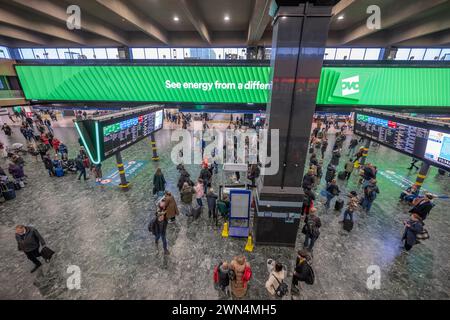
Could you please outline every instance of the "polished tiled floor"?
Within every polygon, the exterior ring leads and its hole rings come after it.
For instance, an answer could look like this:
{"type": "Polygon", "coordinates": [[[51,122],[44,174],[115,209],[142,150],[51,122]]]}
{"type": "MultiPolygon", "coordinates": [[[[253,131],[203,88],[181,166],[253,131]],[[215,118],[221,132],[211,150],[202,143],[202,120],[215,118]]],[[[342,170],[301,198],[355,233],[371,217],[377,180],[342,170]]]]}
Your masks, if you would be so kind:
{"type": "MultiPolygon", "coordinates": [[[[167,257],[155,249],[154,241],[146,229],[150,214],[154,211],[154,202],[151,192],[153,174],[157,165],[161,167],[168,182],[168,189],[174,191],[178,199],[176,186],[178,175],[170,160],[170,130],[163,130],[156,135],[161,159],[159,163],[151,162],[151,148],[148,140],[138,143],[123,153],[124,161],[146,160],[146,166],[131,180],[132,188],[127,194],[114,187],[96,186],[92,180],[78,182],[74,174],[59,178],[49,178],[41,162],[26,157],[27,187],[17,192],[17,199],[0,204],[0,298],[13,299],[222,299],[213,288],[212,275],[214,266],[220,259],[230,259],[236,254],[244,253],[245,240],[223,239],[220,235],[221,229],[213,226],[204,213],[201,219],[191,222],[180,217],[176,224],[169,225],[168,234],[171,255],[167,257]],[[14,237],[14,226],[20,223],[36,226],[57,254],[53,260],[34,274],[29,274],[32,264],[17,249],[14,237]],[[78,265],[81,271],[81,290],[67,290],[66,281],[70,274],[66,272],[69,265],[78,265]]],[[[323,224],[321,235],[314,250],[314,264],[317,282],[312,286],[306,286],[300,299],[449,299],[450,295],[450,226],[449,199],[436,199],[436,205],[426,223],[432,238],[415,247],[408,255],[399,248],[403,220],[407,218],[407,207],[397,202],[401,187],[396,183],[402,176],[414,181],[414,174],[404,169],[410,164],[407,157],[382,147],[370,151],[369,160],[378,166],[381,192],[369,215],[359,215],[353,231],[348,235],[339,224],[339,214],[333,211],[325,212],[321,204],[317,204],[323,224]],[[366,284],[369,275],[366,268],[371,265],[378,265],[381,270],[381,289],[368,290],[366,284]]],[[[253,267],[254,277],[251,281],[247,298],[254,299],[268,298],[264,286],[267,276],[266,261],[268,257],[279,259],[289,268],[289,281],[296,252],[290,248],[266,247],[256,246],[252,253],[245,253],[253,267]]],[[[437,175],[437,169],[432,169],[424,187],[441,196],[450,196],[449,178],[437,175]]],[[[77,138],[72,128],[55,128],[56,135],[68,145],[72,156],[77,152],[77,138]]],[[[9,143],[23,139],[16,127],[13,138],[8,139],[1,133],[1,140],[9,143]]],[[[103,166],[104,174],[114,169],[114,159],[108,159],[103,166]]],[[[356,177],[352,177],[349,183],[342,186],[348,190],[356,189],[356,177]]],[[[199,169],[191,165],[189,169],[192,176],[197,177],[199,169]]],[[[215,186],[223,176],[221,172],[215,178],[215,186]]],[[[299,233],[298,247],[302,245],[303,236],[299,233]]],[[[5,162],[1,159],[0,164],[5,168],[5,162]]]]}

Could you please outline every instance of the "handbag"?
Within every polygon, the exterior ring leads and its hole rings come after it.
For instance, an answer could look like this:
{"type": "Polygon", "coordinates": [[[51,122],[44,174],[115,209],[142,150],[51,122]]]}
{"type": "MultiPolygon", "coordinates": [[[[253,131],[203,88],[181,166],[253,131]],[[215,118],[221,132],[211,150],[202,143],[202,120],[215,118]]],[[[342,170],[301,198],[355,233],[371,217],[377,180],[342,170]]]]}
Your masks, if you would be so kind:
{"type": "Polygon", "coordinates": [[[40,254],[45,260],[50,260],[54,254],[55,252],[49,248],[45,246],[44,246],[41,251],[40,254]]]}

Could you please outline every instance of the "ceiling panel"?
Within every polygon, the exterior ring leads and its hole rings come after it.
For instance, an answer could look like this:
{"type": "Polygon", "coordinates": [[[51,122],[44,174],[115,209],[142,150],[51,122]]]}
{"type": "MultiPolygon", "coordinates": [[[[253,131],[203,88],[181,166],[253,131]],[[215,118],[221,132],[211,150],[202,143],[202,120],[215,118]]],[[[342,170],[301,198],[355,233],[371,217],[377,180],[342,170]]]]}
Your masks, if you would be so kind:
{"type": "Polygon", "coordinates": [[[213,31],[247,31],[254,4],[253,0],[200,0],[196,0],[202,14],[208,27],[213,31]],[[230,19],[228,22],[224,20],[224,15],[229,15],[230,19]]]}

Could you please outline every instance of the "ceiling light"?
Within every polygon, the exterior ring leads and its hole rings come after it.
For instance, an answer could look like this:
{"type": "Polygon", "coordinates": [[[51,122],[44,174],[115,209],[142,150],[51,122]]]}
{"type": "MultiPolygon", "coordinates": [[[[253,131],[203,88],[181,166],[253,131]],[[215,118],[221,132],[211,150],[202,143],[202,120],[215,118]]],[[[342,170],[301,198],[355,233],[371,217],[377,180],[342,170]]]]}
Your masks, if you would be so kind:
{"type": "Polygon", "coordinates": [[[230,19],[231,18],[227,15],[225,15],[224,18],[225,21],[229,21],[230,19]]]}
{"type": "Polygon", "coordinates": [[[343,20],[344,18],[344,17],[342,14],[340,17],[339,15],[337,19],[339,20],[343,20]]]}
{"type": "Polygon", "coordinates": [[[179,17],[178,16],[174,16],[173,19],[174,21],[178,22],[179,21],[179,17]]]}

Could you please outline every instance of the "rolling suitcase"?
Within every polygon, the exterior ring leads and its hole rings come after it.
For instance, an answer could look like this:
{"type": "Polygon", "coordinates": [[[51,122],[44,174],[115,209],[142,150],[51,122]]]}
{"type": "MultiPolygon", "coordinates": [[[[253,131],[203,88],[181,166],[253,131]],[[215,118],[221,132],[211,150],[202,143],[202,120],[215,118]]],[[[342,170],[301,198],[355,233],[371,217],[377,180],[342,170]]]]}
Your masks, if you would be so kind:
{"type": "Polygon", "coordinates": [[[344,206],[344,200],[342,199],[337,199],[335,203],[335,205],[334,209],[338,211],[342,209],[344,206]]]}
{"type": "Polygon", "coordinates": [[[1,191],[3,196],[5,200],[11,200],[15,198],[16,196],[15,187],[14,189],[14,184],[12,184],[12,187],[10,182],[8,183],[1,183],[1,191]]]}
{"type": "Polygon", "coordinates": [[[343,222],[343,229],[348,232],[350,232],[353,228],[354,222],[350,219],[345,219],[343,222]]]}
{"type": "Polygon", "coordinates": [[[344,180],[345,180],[346,176],[346,172],[344,171],[340,171],[342,172],[339,172],[337,176],[339,178],[337,179],[344,180]]]}
{"type": "Polygon", "coordinates": [[[55,169],[55,174],[57,177],[61,177],[64,176],[64,172],[63,168],[59,167],[58,167],[56,168],[55,169]]]}
{"type": "Polygon", "coordinates": [[[202,208],[203,207],[199,206],[195,208],[192,208],[191,215],[195,220],[199,218],[201,214],[202,210],[202,208]]]}

